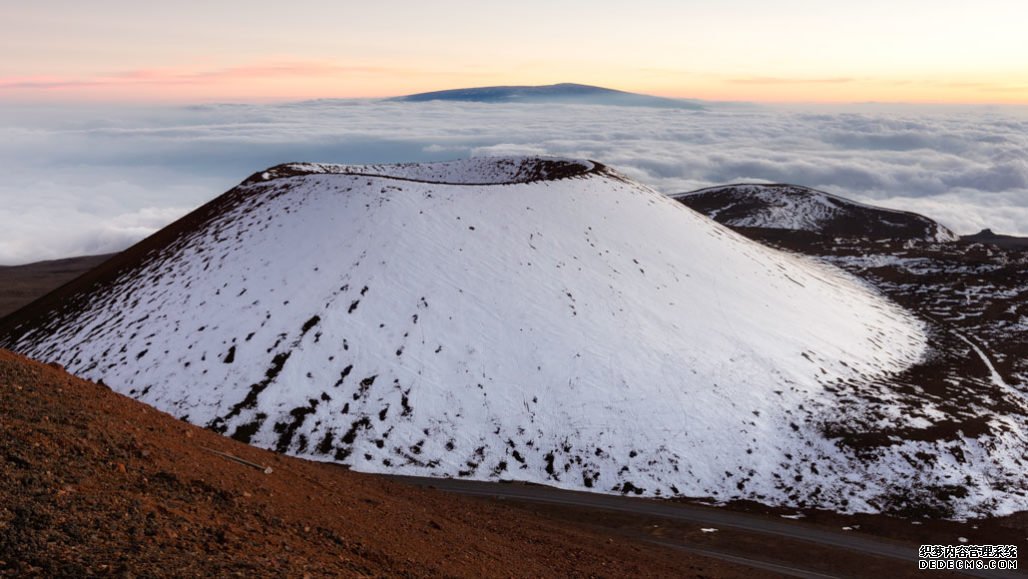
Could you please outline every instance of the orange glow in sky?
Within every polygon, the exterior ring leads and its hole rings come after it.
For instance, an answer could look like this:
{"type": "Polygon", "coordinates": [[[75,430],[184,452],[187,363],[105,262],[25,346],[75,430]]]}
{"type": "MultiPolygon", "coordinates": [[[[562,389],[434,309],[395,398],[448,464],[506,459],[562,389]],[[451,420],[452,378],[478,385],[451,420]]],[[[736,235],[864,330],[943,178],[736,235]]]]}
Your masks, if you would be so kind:
{"type": "Polygon", "coordinates": [[[1028,20],[1028,5],[1021,0],[982,0],[973,4],[949,0],[866,0],[859,2],[725,0],[721,2],[644,0],[631,4],[612,0],[500,3],[443,0],[431,3],[398,1],[352,3],[310,0],[285,3],[266,0],[151,4],[116,0],[16,3],[0,0],[5,32],[0,37],[0,101],[19,102],[55,101],[167,102],[260,101],[389,96],[457,87],[575,82],[667,96],[716,100],[796,102],[915,102],[1028,104],[1028,44],[1021,29],[1028,20]]]}

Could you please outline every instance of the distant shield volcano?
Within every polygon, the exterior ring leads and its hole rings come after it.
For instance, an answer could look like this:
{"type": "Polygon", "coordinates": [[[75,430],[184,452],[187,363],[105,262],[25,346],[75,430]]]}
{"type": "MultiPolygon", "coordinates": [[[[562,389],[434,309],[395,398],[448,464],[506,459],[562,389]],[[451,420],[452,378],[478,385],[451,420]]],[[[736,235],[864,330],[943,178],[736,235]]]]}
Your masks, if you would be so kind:
{"type": "Polygon", "coordinates": [[[618,106],[636,106],[700,110],[704,108],[698,101],[666,98],[594,86],[571,83],[534,86],[497,86],[442,90],[397,97],[389,100],[401,102],[453,101],[458,102],[502,103],[596,104],[618,106]]]}

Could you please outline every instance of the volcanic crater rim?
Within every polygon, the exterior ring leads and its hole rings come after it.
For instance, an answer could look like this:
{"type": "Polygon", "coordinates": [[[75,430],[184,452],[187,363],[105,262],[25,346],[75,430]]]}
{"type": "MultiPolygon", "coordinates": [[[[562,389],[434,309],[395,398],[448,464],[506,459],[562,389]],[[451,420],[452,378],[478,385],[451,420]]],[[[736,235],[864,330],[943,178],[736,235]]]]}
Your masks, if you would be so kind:
{"type": "Polygon", "coordinates": [[[344,175],[453,186],[481,186],[510,185],[578,178],[591,174],[610,171],[603,164],[590,160],[558,157],[520,156],[475,157],[450,161],[352,165],[327,163],[301,162],[283,163],[255,173],[243,181],[241,185],[253,185],[286,178],[319,175],[344,175]]]}

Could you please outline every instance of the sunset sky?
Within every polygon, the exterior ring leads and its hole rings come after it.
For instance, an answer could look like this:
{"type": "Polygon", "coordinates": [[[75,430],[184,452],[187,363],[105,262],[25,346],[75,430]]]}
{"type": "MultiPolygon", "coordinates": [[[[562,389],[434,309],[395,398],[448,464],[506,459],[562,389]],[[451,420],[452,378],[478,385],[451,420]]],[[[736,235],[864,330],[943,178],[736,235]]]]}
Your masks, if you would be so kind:
{"type": "Polygon", "coordinates": [[[0,0],[0,54],[0,102],[260,102],[318,98],[375,97],[467,86],[576,82],[669,96],[719,100],[815,102],[919,102],[1028,104],[1028,43],[1025,39],[1028,5],[1022,0],[865,0],[859,3],[824,0],[724,0],[715,3],[690,0],[590,1],[533,0],[499,3],[466,0],[417,1],[195,1],[152,3],[124,0],[52,0],[30,3],[0,0]]]}
{"type": "Polygon", "coordinates": [[[523,0],[519,2],[378,0],[182,0],[154,3],[123,0],[0,2],[0,265],[121,250],[265,167],[288,161],[371,163],[444,160],[492,154],[573,156],[601,160],[658,191],[675,193],[728,182],[785,182],[811,186],[862,201],[927,214],[962,234],[986,228],[1028,236],[1028,45],[1023,28],[1028,16],[1026,0],[776,0],[523,0]],[[465,87],[562,83],[582,83],[657,95],[708,100],[699,111],[640,107],[455,103],[395,103],[372,98],[465,87]]]}

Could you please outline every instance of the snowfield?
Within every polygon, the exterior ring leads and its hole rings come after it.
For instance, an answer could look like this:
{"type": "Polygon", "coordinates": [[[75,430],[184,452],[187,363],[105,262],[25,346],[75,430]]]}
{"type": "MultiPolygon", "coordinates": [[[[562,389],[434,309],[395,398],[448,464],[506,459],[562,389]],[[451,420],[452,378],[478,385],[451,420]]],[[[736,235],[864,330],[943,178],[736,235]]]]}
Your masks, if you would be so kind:
{"type": "Polygon", "coordinates": [[[217,214],[181,230],[113,279],[70,300],[77,308],[52,311],[48,323],[7,332],[7,345],[196,423],[254,444],[313,459],[340,461],[360,471],[530,481],[562,487],[669,497],[679,495],[853,511],[886,511],[896,491],[968,480],[966,494],[949,498],[957,514],[1025,509],[1024,485],[1010,484],[1024,473],[1023,431],[988,440],[965,436],[962,461],[934,443],[899,440],[879,455],[867,456],[833,439],[823,419],[826,408],[837,416],[849,389],[876,389],[885,406],[897,400],[882,425],[931,422],[931,405],[905,405],[882,384],[926,355],[924,327],[914,317],[839,269],[759,245],[598,163],[501,157],[441,164],[362,167],[296,164],[260,172],[220,199],[217,214]],[[904,453],[932,452],[944,457],[928,468],[904,459],[904,453]]]}
{"type": "Polygon", "coordinates": [[[708,188],[672,196],[678,200],[723,224],[733,227],[775,229],[812,232],[821,234],[883,238],[915,239],[940,242],[956,241],[959,237],[941,224],[920,215],[864,204],[822,191],[796,185],[776,184],[736,184],[708,188]],[[717,209],[705,210],[716,205],[717,209]]]}

